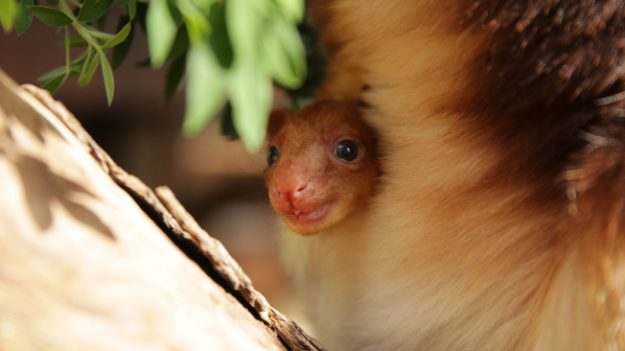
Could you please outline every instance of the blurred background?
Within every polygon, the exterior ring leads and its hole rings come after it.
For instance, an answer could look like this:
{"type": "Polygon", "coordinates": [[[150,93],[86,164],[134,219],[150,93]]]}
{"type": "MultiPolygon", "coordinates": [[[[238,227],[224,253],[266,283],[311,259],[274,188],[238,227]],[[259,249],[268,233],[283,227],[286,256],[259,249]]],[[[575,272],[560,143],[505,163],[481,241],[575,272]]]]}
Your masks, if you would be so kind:
{"type": "MultiPolygon", "coordinates": [[[[75,83],[77,78],[71,77],[54,96],[66,105],[77,117],[86,129],[121,167],[140,178],[151,187],[165,185],[171,188],[185,207],[211,235],[220,240],[252,279],[256,288],[264,294],[272,305],[291,317],[306,324],[286,278],[279,264],[276,245],[275,217],[269,205],[262,176],[265,160],[264,153],[248,154],[240,141],[231,141],[220,134],[218,118],[196,138],[185,138],[180,131],[184,109],[184,92],[178,92],[171,102],[165,102],[163,96],[165,71],[136,66],[149,57],[143,32],[138,30],[126,61],[115,71],[116,90],[114,102],[108,108],[99,69],[95,74],[94,79],[85,89],[79,89],[75,83]]],[[[63,34],[34,20],[32,27],[19,38],[14,34],[0,34],[0,68],[20,84],[29,83],[36,84],[37,76],[64,64],[63,34]]]]}

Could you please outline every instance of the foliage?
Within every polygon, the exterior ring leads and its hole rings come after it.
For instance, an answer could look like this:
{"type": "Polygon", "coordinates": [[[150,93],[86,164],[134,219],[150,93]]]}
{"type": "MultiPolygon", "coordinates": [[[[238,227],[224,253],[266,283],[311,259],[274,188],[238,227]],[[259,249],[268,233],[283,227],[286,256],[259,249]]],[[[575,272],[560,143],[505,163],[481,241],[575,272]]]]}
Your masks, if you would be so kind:
{"type": "Polygon", "coordinates": [[[186,109],[183,131],[189,134],[198,133],[229,99],[232,111],[232,124],[249,149],[258,149],[262,143],[272,96],[272,80],[287,88],[296,88],[302,84],[306,67],[303,47],[295,25],[303,19],[304,0],[152,0],[148,3],[131,0],[47,0],[45,4],[40,0],[0,0],[0,26],[7,32],[14,30],[19,36],[27,31],[34,18],[50,26],[63,29],[66,61],[64,66],[53,69],[40,77],[41,85],[53,93],[71,76],[77,76],[78,86],[88,85],[99,67],[102,74],[108,103],[112,102],[115,88],[113,70],[123,62],[133,39],[136,28],[146,28],[151,66],[156,67],[167,65],[165,94],[168,98],[177,91],[182,84],[186,82],[186,109]],[[123,9],[115,33],[108,33],[102,30],[105,21],[115,7],[123,9]]]}

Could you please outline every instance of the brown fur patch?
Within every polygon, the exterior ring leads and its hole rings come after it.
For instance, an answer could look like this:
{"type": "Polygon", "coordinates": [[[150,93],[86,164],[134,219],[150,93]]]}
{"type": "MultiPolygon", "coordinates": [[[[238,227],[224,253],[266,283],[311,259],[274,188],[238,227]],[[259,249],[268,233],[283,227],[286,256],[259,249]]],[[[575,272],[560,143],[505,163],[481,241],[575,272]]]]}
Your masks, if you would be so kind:
{"type": "Polygon", "coordinates": [[[625,330],[621,323],[625,316],[617,306],[625,301],[624,251],[625,229],[623,221],[625,212],[625,67],[625,1],[617,0],[595,1],[552,1],[469,1],[469,20],[477,29],[492,32],[492,37],[484,54],[477,58],[476,81],[484,82],[475,97],[479,124],[491,124],[492,139],[509,146],[509,161],[502,166],[500,175],[516,168],[519,174],[538,183],[537,194],[548,195],[556,206],[568,206],[570,215],[563,225],[567,251],[578,251],[587,272],[577,278],[584,281],[589,300],[600,299],[594,311],[602,322],[593,337],[606,347],[625,348],[625,330]],[[569,201],[563,201],[566,192],[569,201]]]}
{"type": "MultiPolygon", "coordinates": [[[[517,167],[533,177],[552,178],[559,174],[572,153],[583,147],[584,142],[580,137],[580,132],[588,129],[598,122],[599,112],[596,99],[614,94],[624,89],[625,61],[625,2],[621,1],[464,1],[469,10],[468,21],[472,21],[477,30],[491,32],[491,38],[486,44],[486,51],[476,59],[475,82],[479,87],[471,105],[477,110],[474,115],[486,119],[483,123],[493,125],[493,137],[509,146],[517,167]]],[[[461,108],[467,108],[464,100],[461,108]]]]}

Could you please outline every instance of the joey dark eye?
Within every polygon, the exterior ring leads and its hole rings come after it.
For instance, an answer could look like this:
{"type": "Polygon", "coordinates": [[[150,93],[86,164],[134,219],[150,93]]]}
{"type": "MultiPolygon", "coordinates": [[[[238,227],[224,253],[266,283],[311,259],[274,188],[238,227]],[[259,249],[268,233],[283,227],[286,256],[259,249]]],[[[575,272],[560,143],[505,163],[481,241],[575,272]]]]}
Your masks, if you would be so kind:
{"type": "Polygon", "coordinates": [[[334,156],[346,162],[350,162],[356,159],[358,155],[358,149],[357,145],[353,142],[349,140],[342,140],[337,142],[334,148],[333,152],[334,156]]]}
{"type": "Polygon", "coordinates": [[[268,149],[267,154],[267,166],[270,167],[278,160],[279,156],[279,151],[277,147],[276,146],[272,146],[268,149]]]}

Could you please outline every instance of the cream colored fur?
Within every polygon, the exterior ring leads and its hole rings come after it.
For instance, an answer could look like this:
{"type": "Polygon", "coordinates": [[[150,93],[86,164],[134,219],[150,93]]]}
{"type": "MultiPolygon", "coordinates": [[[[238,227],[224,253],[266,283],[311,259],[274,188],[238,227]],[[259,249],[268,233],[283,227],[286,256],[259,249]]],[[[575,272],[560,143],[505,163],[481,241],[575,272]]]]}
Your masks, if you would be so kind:
{"type": "Polygon", "coordinates": [[[522,205],[533,184],[490,181],[485,184],[485,175],[502,161],[502,151],[491,144],[485,134],[452,112],[447,102],[462,97],[467,89],[472,59],[483,49],[488,38],[469,32],[458,32],[453,1],[342,0],[321,4],[333,16],[326,29],[332,39],[346,41],[345,48],[335,54],[331,69],[334,73],[321,91],[322,97],[356,95],[363,80],[375,88],[366,93],[366,100],[375,106],[364,115],[380,134],[383,176],[378,192],[367,209],[330,231],[309,237],[286,232],[282,237],[284,261],[302,291],[321,340],[332,350],[541,350],[601,350],[607,345],[598,337],[596,319],[591,306],[594,296],[589,296],[579,244],[557,241],[564,229],[556,225],[566,213],[547,205],[533,208],[522,205]]]}

